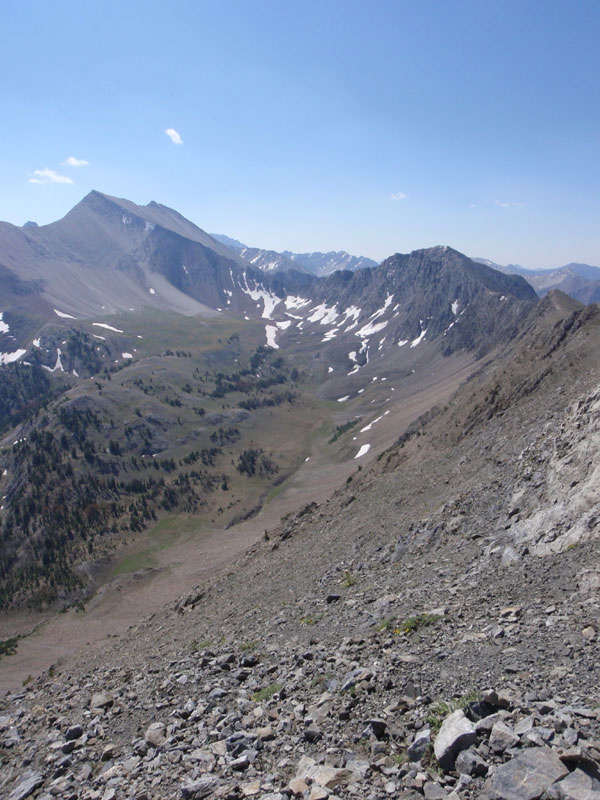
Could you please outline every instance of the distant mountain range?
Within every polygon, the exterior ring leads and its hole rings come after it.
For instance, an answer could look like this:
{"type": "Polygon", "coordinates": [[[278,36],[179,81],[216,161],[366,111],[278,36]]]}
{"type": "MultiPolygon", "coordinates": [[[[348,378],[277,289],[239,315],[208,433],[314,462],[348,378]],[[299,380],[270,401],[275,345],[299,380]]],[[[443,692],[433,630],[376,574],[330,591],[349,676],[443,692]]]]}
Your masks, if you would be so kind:
{"type": "MultiPolygon", "coordinates": [[[[18,359],[38,336],[42,320],[98,320],[118,312],[139,312],[146,308],[211,318],[226,313],[264,320],[267,343],[279,347],[279,341],[318,332],[325,350],[333,350],[349,372],[369,360],[370,338],[383,331],[378,350],[398,353],[398,344],[439,340],[437,346],[446,350],[491,348],[508,331],[522,302],[535,302],[535,294],[522,277],[505,275],[444,246],[391,257],[378,266],[334,272],[319,278],[302,263],[303,255],[291,254],[297,261],[280,254],[231,247],[214,238],[173,210],[154,202],[144,206],[92,191],[61,220],[46,226],[21,228],[0,222],[0,287],[5,325],[10,332],[0,332],[0,351],[5,361],[18,359]],[[284,272],[265,265],[276,257],[294,266],[284,272]]],[[[357,267],[361,260],[346,254],[325,254],[321,269],[344,263],[357,267]]],[[[53,368],[57,353],[50,347],[47,366],[53,368]]],[[[308,254],[307,263],[317,264],[316,254],[308,254]]],[[[84,370],[84,365],[73,363],[71,369],[84,370]]]]}
{"type": "Polygon", "coordinates": [[[529,270],[514,264],[503,266],[486,259],[474,258],[474,262],[481,263],[508,274],[517,274],[523,276],[534,288],[539,296],[543,296],[552,289],[557,289],[585,304],[600,302],[600,267],[579,263],[570,263],[561,267],[551,269],[529,270]]]}
{"type": "Polygon", "coordinates": [[[210,234],[213,238],[229,247],[235,251],[250,264],[266,271],[285,271],[294,269],[320,276],[328,275],[338,270],[347,270],[354,271],[358,269],[377,266],[378,262],[363,256],[355,256],[343,251],[297,253],[287,250],[280,252],[249,247],[235,239],[221,234],[210,234]]]}

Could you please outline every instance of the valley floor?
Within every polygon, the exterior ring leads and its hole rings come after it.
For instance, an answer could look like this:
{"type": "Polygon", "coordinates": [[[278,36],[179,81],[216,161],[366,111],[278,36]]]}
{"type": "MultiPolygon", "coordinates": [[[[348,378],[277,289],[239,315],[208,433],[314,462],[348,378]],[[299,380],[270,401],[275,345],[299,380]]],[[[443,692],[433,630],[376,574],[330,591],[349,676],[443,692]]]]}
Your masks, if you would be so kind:
{"type": "Polygon", "coordinates": [[[128,628],[189,591],[195,585],[233,568],[238,558],[257,542],[285,516],[296,512],[312,502],[323,503],[360,467],[368,465],[418,417],[435,405],[445,402],[478,366],[470,357],[435,360],[428,372],[402,384],[394,396],[389,389],[382,392],[375,405],[360,408],[365,425],[373,418],[380,421],[355,444],[353,432],[340,441],[337,452],[314,438],[310,457],[282,486],[256,516],[228,529],[218,528],[193,517],[173,518],[171,532],[156,546],[151,530],[120,550],[94,577],[98,589],[82,610],[75,605],[63,613],[47,615],[15,613],[0,617],[0,641],[26,633],[19,641],[16,654],[0,659],[0,692],[18,689],[29,676],[35,677],[52,665],[64,664],[79,651],[97,646],[104,649],[106,640],[123,634],[128,628]],[[370,443],[368,454],[358,462],[353,458],[363,440],[370,443]],[[392,397],[392,402],[385,404],[385,396],[392,397]]]}

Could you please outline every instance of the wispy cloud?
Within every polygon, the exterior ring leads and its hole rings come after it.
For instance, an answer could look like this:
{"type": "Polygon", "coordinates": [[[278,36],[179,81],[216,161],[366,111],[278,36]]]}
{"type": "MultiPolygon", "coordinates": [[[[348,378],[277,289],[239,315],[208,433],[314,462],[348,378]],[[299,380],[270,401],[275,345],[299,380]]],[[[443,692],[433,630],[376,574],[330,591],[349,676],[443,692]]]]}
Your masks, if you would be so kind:
{"type": "Polygon", "coordinates": [[[72,156],[70,156],[61,164],[73,167],[80,167],[89,165],[88,161],[82,159],[78,159],[72,156]]]}
{"type": "Polygon", "coordinates": [[[400,200],[407,199],[408,196],[405,193],[401,192],[391,193],[390,198],[392,200],[400,200]]]}
{"type": "Polygon", "coordinates": [[[496,205],[501,208],[518,207],[524,207],[525,203],[514,201],[496,201],[496,205]]]}
{"type": "Polygon", "coordinates": [[[183,144],[183,141],[180,135],[176,130],[172,128],[165,129],[166,134],[171,140],[174,144],[179,145],[183,144]]]}
{"type": "Polygon", "coordinates": [[[67,176],[61,175],[48,168],[41,170],[34,170],[32,175],[29,179],[29,183],[40,184],[56,183],[63,184],[73,184],[73,180],[67,176]]]}

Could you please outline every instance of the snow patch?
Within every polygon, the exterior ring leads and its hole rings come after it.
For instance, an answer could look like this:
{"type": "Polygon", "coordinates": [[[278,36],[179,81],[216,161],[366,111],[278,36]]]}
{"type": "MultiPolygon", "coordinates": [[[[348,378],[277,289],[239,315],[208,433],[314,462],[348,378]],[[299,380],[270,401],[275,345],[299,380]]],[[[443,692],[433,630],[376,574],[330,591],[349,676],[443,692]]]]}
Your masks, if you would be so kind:
{"type": "Polygon", "coordinates": [[[155,295],[156,293],[154,289],[150,287],[149,292],[151,295],[155,295]]]}
{"type": "Polygon", "coordinates": [[[0,364],[7,364],[16,361],[22,357],[26,353],[26,349],[19,349],[11,353],[0,353],[0,364]]]}
{"type": "Polygon", "coordinates": [[[272,319],[271,315],[275,307],[281,302],[280,298],[266,291],[264,287],[252,289],[248,288],[246,273],[243,272],[244,286],[240,283],[241,290],[256,302],[262,299],[264,304],[262,317],[266,319],[272,319]]]}
{"type": "Polygon", "coordinates": [[[40,338],[36,338],[38,339],[34,339],[32,343],[34,347],[39,348],[41,347],[40,340],[40,338]]]}
{"type": "Polygon", "coordinates": [[[265,331],[266,331],[266,344],[274,349],[279,349],[279,346],[276,342],[276,335],[278,331],[277,327],[274,325],[266,325],[265,331]]]}
{"type": "Polygon", "coordinates": [[[182,267],[184,271],[187,275],[189,275],[189,271],[186,265],[184,264],[182,264],[182,267]]]}
{"type": "Polygon", "coordinates": [[[124,331],[109,325],[105,323],[100,323],[94,322],[96,323],[92,323],[93,326],[100,327],[104,329],[120,333],[124,333],[124,331]]]}
{"type": "Polygon", "coordinates": [[[329,307],[324,303],[318,305],[311,310],[312,312],[311,316],[307,318],[307,322],[320,322],[321,325],[333,324],[339,315],[336,309],[336,305],[329,307]]]}
{"type": "Polygon", "coordinates": [[[302,298],[298,296],[288,295],[284,300],[284,302],[286,309],[297,309],[302,307],[308,304],[310,300],[302,298]]]}
{"type": "Polygon", "coordinates": [[[457,316],[458,312],[459,302],[457,298],[451,305],[451,309],[454,316],[457,316]]]}
{"type": "Polygon", "coordinates": [[[97,339],[105,341],[106,339],[106,337],[100,335],[94,334],[92,334],[93,338],[97,338],[97,339]]]}
{"type": "Polygon", "coordinates": [[[3,321],[3,312],[0,312],[0,333],[8,333],[9,331],[9,327],[7,323],[3,321]]]}
{"type": "Polygon", "coordinates": [[[56,362],[54,367],[52,368],[42,365],[44,369],[50,372],[54,372],[58,370],[61,372],[65,372],[61,360],[61,349],[57,347],[57,357],[56,362]]]}
{"type": "Polygon", "coordinates": [[[346,396],[344,396],[337,399],[337,402],[344,402],[348,400],[350,396],[348,395],[346,396]]]}
{"type": "Polygon", "coordinates": [[[366,445],[362,445],[358,452],[354,457],[354,459],[357,459],[368,453],[369,450],[371,445],[369,444],[364,444],[366,445]]]}
{"type": "Polygon", "coordinates": [[[349,319],[353,319],[353,321],[347,328],[346,326],[345,332],[350,331],[358,325],[358,319],[361,313],[361,308],[354,306],[349,306],[343,313],[344,318],[341,324],[345,324],[349,319]]]}
{"type": "Polygon", "coordinates": [[[378,323],[375,321],[384,314],[392,302],[393,300],[393,294],[388,293],[383,306],[372,314],[369,318],[369,322],[360,329],[355,335],[361,338],[369,336],[382,330],[387,326],[389,320],[378,323]]]}
{"type": "Polygon", "coordinates": [[[410,347],[412,348],[417,346],[424,338],[427,332],[427,329],[424,329],[418,337],[411,342],[410,347]]]}
{"type": "Polygon", "coordinates": [[[127,352],[123,352],[122,354],[122,358],[125,359],[131,359],[133,358],[132,354],[127,352]]]}
{"type": "Polygon", "coordinates": [[[334,370],[334,368],[330,366],[328,368],[328,373],[332,373],[334,370]]]}
{"type": "Polygon", "coordinates": [[[389,320],[387,320],[379,323],[370,322],[365,325],[355,333],[355,336],[362,338],[372,335],[381,331],[387,327],[389,320]]]}
{"type": "Polygon", "coordinates": [[[62,318],[73,319],[78,319],[74,316],[60,311],[55,308],[54,311],[56,315],[62,318]]]}
{"type": "MultiPolygon", "coordinates": [[[[374,420],[366,426],[361,429],[360,432],[361,433],[371,430],[372,426],[382,419],[384,415],[381,415],[374,420]]],[[[388,413],[390,412],[385,412],[388,413]]]]}

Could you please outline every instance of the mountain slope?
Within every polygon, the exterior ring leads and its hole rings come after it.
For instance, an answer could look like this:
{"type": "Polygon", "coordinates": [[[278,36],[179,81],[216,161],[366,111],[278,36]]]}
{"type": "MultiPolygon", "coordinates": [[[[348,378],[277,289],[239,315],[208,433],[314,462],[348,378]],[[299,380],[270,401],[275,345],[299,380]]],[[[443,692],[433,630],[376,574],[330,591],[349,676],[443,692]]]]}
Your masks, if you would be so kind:
{"type": "MultiPolygon", "coordinates": [[[[53,308],[77,316],[88,316],[148,306],[188,313],[211,313],[202,299],[203,277],[198,274],[207,269],[240,272],[238,257],[174,211],[155,203],[143,207],[93,191],[60,221],[45,226],[23,229],[4,223],[0,223],[0,263],[11,277],[35,289],[37,296],[51,314],[53,308]],[[182,260],[175,266],[172,260],[176,252],[182,259],[187,256],[189,264],[182,260]]],[[[14,287],[3,303],[14,300],[19,296],[19,287],[14,287]]]]}
{"type": "Polygon", "coordinates": [[[369,469],[360,470],[327,502],[307,506],[266,533],[264,540],[224,572],[107,643],[88,648],[4,701],[8,747],[3,756],[4,793],[27,785],[81,794],[119,776],[134,796],[288,796],[387,797],[505,798],[523,795],[523,783],[539,779],[550,797],[594,797],[600,761],[597,670],[598,564],[598,491],[593,468],[598,454],[599,315],[597,307],[581,308],[555,293],[530,310],[518,338],[475,376],[448,404],[416,426],[369,469]],[[462,736],[451,756],[443,755],[435,738],[459,719],[462,736]],[[85,766],[104,761],[107,766],[94,773],[85,766]]]}

